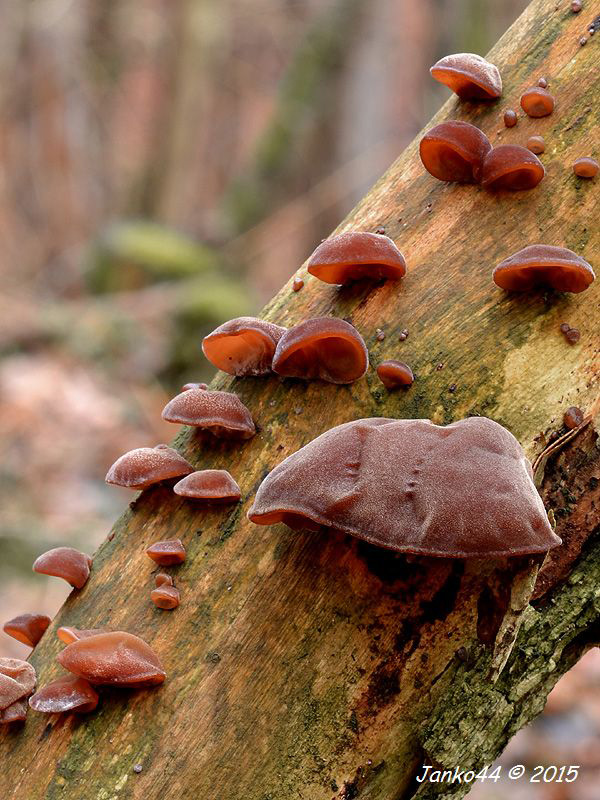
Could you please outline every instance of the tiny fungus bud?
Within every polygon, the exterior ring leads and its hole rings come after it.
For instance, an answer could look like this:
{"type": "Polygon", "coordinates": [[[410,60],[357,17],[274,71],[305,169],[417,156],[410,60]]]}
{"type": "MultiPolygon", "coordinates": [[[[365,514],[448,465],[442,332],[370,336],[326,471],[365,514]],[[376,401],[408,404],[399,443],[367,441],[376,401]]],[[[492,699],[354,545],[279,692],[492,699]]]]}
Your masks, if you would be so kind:
{"type": "Polygon", "coordinates": [[[542,136],[535,135],[528,138],[526,146],[532,152],[537,155],[539,155],[543,153],[545,149],[545,142],[542,136]]]}
{"type": "Polygon", "coordinates": [[[63,579],[77,589],[81,589],[88,580],[92,563],[91,557],[73,548],[67,547],[58,547],[45,552],[37,558],[33,565],[33,570],[39,573],[58,577],[63,579]]]}
{"type": "Polygon", "coordinates": [[[504,112],[503,119],[504,123],[507,128],[511,128],[517,125],[518,119],[517,113],[513,109],[509,109],[504,112]]]}
{"type": "Polygon", "coordinates": [[[391,238],[384,235],[357,231],[350,231],[337,235],[331,236],[319,245],[311,255],[307,263],[307,271],[322,281],[330,284],[343,285],[365,279],[377,281],[386,279],[397,280],[406,275],[406,263],[403,256],[391,238]]]}
{"type": "Polygon", "coordinates": [[[585,46],[587,43],[587,38],[586,36],[582,36],[579,40],[579,45],[581,46],[585,46]]]}
{"type": "MultiPolygon", "coordinates": [[[[35,688],[36,682],[36,673],[34,667],[27,662],[20,659],[6,658],[0,658],[0,712],[6,711],[14,704],[31,695],[35,688]]],[[[8,716],[13,716],[13,712],[17,713],[19,709],[13,709],[8,716]]]]}
{"type": "Polygon", "coordinates": [[[525,148],[518,145],[500,145],[489,152],[484,161],[482,172],[482,185],[486,188],[492,190],[511,190],[515,191],[535,188],[543,178],[545,171],[542,163],[535,155],[525,148]]]}
{"type": "Polygon", "coordinates": [[[600,170],[600,166],[597,160],[590,157],[581,157],[573,163],[573,173],[579,177],[590,179],[595,178],[600,170]]]}
{"type": "Polygon", "coordinates": [[[161,609],[167,610],[171,610],[177,607],[180,603],[180,593],[176,587],[163,584],[155,588],[151,593],[151,599],[155,606],[161,609]]]}
{"type": "Polygon", "coordinates": [[[218,503],[227,503],[239,501],[241,496],[240,488],[228,471],[224,470],[202,470],[190,474],[177,483],[174,487],[174,492],[180,496],[218,503]]]}
{"type": "MultiPolygon", "coordinates": [[[[189,425],[197,427],[207,431],[216,437],[248,439],[255,435],[256,429],[249,411],[239,398],[231,393],[219,391],[202,391],[191,389],[176,396],[164,407],[162,414],[163,419],[169,422],[189,425]]],[[[194,470],[189,468],[184,474],[190,473],[194,470]]]]}
{"type": "Polygon", "coordinates": [[[483,161],[493,147],[485,134],[475,126],[461,121],[448,121],[438,125],[426,133],[421,140],[419,148],[421,160],[427,171],[439,180],[464,183],[477,183],[481,180],[483,161]]]}
{"type": "Polygon", "coordinates": [[[99,699],[98,695],[88,681],[84,679],[67,675],[56,680],[38,690],[29,700],[29,705],[33,710],[44,713],[52,714],[68,712],[83,713],[88,713],[96,709],[99,699]]]}
{"type": "Polygon", "coordinates": [[[21,642],[31,647],[35,647],[42,637],[51,622],[50,617],[42,614],[24,614],[16,617],[5,623],[3,627],[4,632],[21,642]]]}
{"type": "Polygon", "coordinates": [[[287,328],[253,317],[240,317],[224,323],[203,339],[202,348],[205,356],[217,368],[237,377],[267,375],[271,372],[271,364],[277,343],[287,328]]]}
{"type": "Polygon", "coordinates": [[[155,578],[155,585],[157,588],[163,586],[174,586],[173,578],[169,575],[165,573],[158,573],[155,578]]]}
{"type": "Polygon", "coordinates": [[[486,100],[498,98],[502,92],[502,81],[498,68],[477,54],[467,53],[460,53],[446,56],[434,64],[429,70],[434,79],[446,85],[462,99],[477,100],[486,100]]]}
{"type": "Polygon", "coordinates": [[[570,328],[565,335],[566,339],[572,344],[576,344],[580,339],[581,335],[579,330],[575,328],[570,328]]]}
{"type": "Polygon", "coordinates": [[[388,390],[393,390],[402,387],[409,387],[414,381],[414,376],[410,367],[403,362],[393,360],[389,360],[381,363],[377,368],[377,374],[381,381],[388,390]]]}
{"type": "Polygon", "coordinates": [[[399,339],[400,341],[404,341],[408,338],[409,334],[409,332],[407,328],[403,329],[399,335],[399,339]]]}
{"type": "Polygon", "coordinates": [[[548,85],[548,84],[547,80],[543,77],[542,77],[538,80],[537,85],[542,88],[546,89],[548,85]]]}
{"type": "Polygon", "coordinates": [[[521,107],[529,117],[538,118],[550,115],[554,109],[555,103],[553,95],[545,89],[539,86],[535,86],[527,90],[521,95],[520,102],[521,107]]]}
{"type": "Polygon", "coordinates": [[[161,566],[170,566],[183,563],[186,558],[186,551],[180,539],[172,539],[157,542],[146,549],[146,554],[154,561],[161,566]]]}
{"type": "Polygon", "coordinates": [[[377,341],[384,341],[385,339],[386,334],[385,333],[382,329],[378,328],[376,330],[376,335],[375,337],[377,341]]]}
{"type": "Polygon", "coordinates": [[[551,287],[558,291],[577,293],[584,291],[595,280],[595,275],[589,263],[569,249],[547,245],[536,244],[526,247],[502,261],[493,271],[493,280],[499,287],[511,291],[527,291],[543,286],[551,287]]]}
{"type": "Polygon", "coordinates": [[[579,407],[571,406],[566,411],[563,418],[564,424],[568,429],[573,429],[579,427],[583,423],[584,419],[584,413],[579,407]]]}
{"type": "Polygon", "coordinates": [[[563,333],[567,333],[571,328],[571,327],[568,323],[564,322],[565,323],[561,323],[560,327],[560,331],[563,333]]]}
{"type": "Polygon", "coordinates": [[[111,467],[106,476],[105,481],[110,484],[122,486],[131,489],[143,489],[162,481],[180,477],[193,471],[193,467],[176,451],[166,445],[158,445],[152,448],[138,448],[130,451],[121,456],[111,467]]]}
{"type": "Polygon", "coordinates": [[[583,6],[583,4],[581,0],[572,0],[571,5],[571,9],[573,13],[578,13],[582,10],[583,6]]]}

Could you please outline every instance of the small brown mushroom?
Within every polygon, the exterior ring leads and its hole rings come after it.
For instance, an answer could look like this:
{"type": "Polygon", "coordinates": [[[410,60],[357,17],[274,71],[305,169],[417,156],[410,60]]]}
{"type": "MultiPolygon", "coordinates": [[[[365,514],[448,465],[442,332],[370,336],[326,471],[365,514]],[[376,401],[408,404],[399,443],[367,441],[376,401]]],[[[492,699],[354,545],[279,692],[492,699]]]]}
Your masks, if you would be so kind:
{"type": "Polygon", "coordinates": [[[580,341],[581,336],[580,331],[575,328],[571,328],[565,333],[565,337],[570,344],[575,344],[580,341]]]}
{"type": "Polygon", "coordinates": [[[594,159],[590,157],[582,157],[573,162],[573,173],[579,177],[590,179],[594,178],[600,170],[600,164],[594,159]]]}
{"type": "Polygon", "coordinates": [[[157,542],[146,549],[146,554],[154,561],[161,566],[170,566],[183,563],[186,558],[186,551],[184,546],[180,539],[171,539],[157,542]]]}
{"type": "MultiPolygon", "coordinates": [[[[36,682],[36,673],[34,667],[27,662],[20,659],[6,658],[0,658],[0,712],[7,710],[15,703],[31,695],[35,688],[36,682]]],[[[12,710],[16,712],[17,708],[12,710]]]]}
{"type": "MultiPolygon", "coordinates": [[[[249,410],[236,395],[228,392],[191,389],[174,397],[164,408],[162,414],[163,419],[169,422],[190,425],[203,429],[217,437],[248,439],[255,435],[256,429],[249,410]]],[[[194,469],[188,469],[184,474],[189,474],[194,469]]]]}
{"type": "Polygon", "coordinates": [[[29,698],[29,706],[36,711],[51,714],[56,714],[68,712],[81,713],[88,713],[94,711],[98,704],[99,698],[97,693],[86,679],[70,675],[66,675],[44,686],[29,698]]]}
{"type": "Polygon", "coordinates": [[[173,586],[163,584],[155,588],[151,593],[151,599],[155,606],[161,609],[167,610],[171,610],[177,607],[180,603],[180,594],[177,588],[173,586]]]}
{"type": "Polygon", "coordinates": [[[508,109],[504,112],[503,119],[504,123],[507,128],[511,128],[517,125],[518,119],[517,113],[512,109],[508,109]]]}
{"type": "Polygon", "coordinates": [[[569,249],[547,245],[536,244],[526,247],[502,261],[493,271],[493,280],[499,287],[511,291],[528,291],[541,286],[547,286],[563,292],[579,293],[585,290],[596,277],[589,263],[569,249]]]}
{"type": "Polygon", "coordinates": [[[166,675],[158,657],[149,645],[140,638],[127,632],[113,631],[78,640],[67,646],[57,657],[60,664],[74,674],[85,679],[94,685],[105,685],[136,688],[141,688],[160,684],[165,680],[166,675]]]}
{"type": "Polygon", "coordinates": [[[62,626],[57,629],[57,637],[66,644],[70,644],[75,641],[97,635],[98,634],[108,632],[104,629],[79,629],[69,626],[62,626]]]}
{"type": "Polygon", "coordinates": [[[482,172],[482,185],[486,188],[492,190],[525,190],[534,188],[543,179],[545,172],[542,162],[535,155],[525,148],[518,145],[500,145],[489,152],[484,161],[482,172]]]}
{"type": "Polygon", "coordinates": [[[278,344],[273,361],[273,371],[283,376],[307,379],[320,379],[338,384],[346,384],[354,382],[364,375],[368,367],[368,353],[363,339],[354,326],[338,318],[321,317],[308,320],[288,330],[278,344]]]}
{"type": "Polygon", "coordinates": [[[218,503],[229,503],[239,501],[241,496],[240,487],[227,470],[202,470],[193,473],[180,480],[174,487],[174,492],[180,496],[218,503]]]}
{"type": "Polygon", "coordinates": [[[329,284],[344,285],[363,279],[378,281],[386,279],[398,280],[406,274],[406,263],[402,254],[392,239],[385,235],[358,231],[349,231],[325,239],[312,253],[307,263],[307,271],[322,281],[329,284]]]}
{"type": "Polygon", "coordinates": [[[121,486],[131,489],[143,489],[162,481],[180,477],[193,471],[193,467],[175,450],[166,445],[158,445],[153,448],[138,448],[130,451],[121,456],[110,468],[105,479],[107,483],[121,486]]]}
{"type": "Polygon", "coordinates": [[[296,277],[293,281],[292,286],[292,290],[296,293],[300,291],[304,286],[304,280],[296,277]]]}
{"type": "Polygon", "coordinates": [[[168,586],[174,586],[173,578],[169,575],[165,573],[158,573],[155,578],[155,585],[157,588],[165,585],[168,586]]]}
{"type": "Polygon", "coordinates": [[[88,580],[92,563],[91,557],[71,547],[58,547],[45,552],[37,558],[33,565],[33,570],[38,573],[55,576],[63,579],[77,589],[81,589],[88,580]]]}
{"type": "Polygon", "coordinates": [[[425,134],[420,143],[420,156],[423,164],[429,173],[440,180],[464,183],[477,183],[481,180],[482,168],[485,157],[493,148],[485,134],[475,126],[461,121],[447,121],[436,126],[425,134]]]}
{"type": "Polygon", "coordinates": [[[585,417],[583,411],[579,407],[571,406],[566,411],[563,418],[564,425],[569,429],[574,429],[580,426],[583,422],[585,417]]]}
{"type": "Polygon", "coordinates": [[[28,614],[20,615],[10,620],[3,625],[4,632],[21,642],[31,647],[35,647],[42,637],[51,622],[51,618],[42,614],[28,614]]]}
{"type": "Polygon", "coordinates": [[[411,369],[406,363],[395,360],[388,360],[381,363],[377,368],[377,375],[388,390],[393,390],[402,387],[409,387],[414,381],[414,375],[411,369]]]}
{"type": "Polygon", "coordinates": [[[462,99],[477,100],[487,100],[499,98],[502,93],[502,81],[498,68],[477,54],[469,53],[460,53],[446,56],[438,61],[429,70],[434,79],[446,85],[462,99]]]}
{"type": "Polygon", "coordinates": [[[277,343],[286,330],[283,326],[252,317],[240,317],[224,323],[203,339],[202,348],[205,356],[217,368],[237,377],[268,375],[271,371],[271,364],[277,343]]]}
{"type": "Polygon", "coordinates": [[[547,80],[543,77],[542,77],[538,79],[537,85],[542,88],[545,89],[547,88],[548,84],[547,80]]]}
{"type": "Polygon", "coordinates": [[[526,144],[528,150],[539,156],[541,154],[545,151],[545,142],[543,137],[538,135],[534,135],[529,137],[526,144]]]}
{"type": "Polygon", "coordinates": [[[521,95],[520,102],[521,108],[529,117],[538,118],[550,115],[554,109],[555,101],[553,95],[547,89],[537,86],[527,90],[521,95]]]}

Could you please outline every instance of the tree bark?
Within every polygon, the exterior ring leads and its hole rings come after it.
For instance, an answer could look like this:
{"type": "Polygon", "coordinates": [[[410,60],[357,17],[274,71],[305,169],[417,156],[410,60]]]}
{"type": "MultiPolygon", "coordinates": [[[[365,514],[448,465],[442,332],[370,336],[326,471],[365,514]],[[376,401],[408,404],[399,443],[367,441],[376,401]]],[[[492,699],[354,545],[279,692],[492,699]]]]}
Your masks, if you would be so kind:
{"type": "Polygon", "coordinates": [[[96,554],[91,578],[83,590],[72,594],[32,656],[42,686],[58,674],[56,628],[60,625],[125,629],[144,637],[161,656],[169,678],[155,691],[104,692],[101,710],[85,718],[47,718],[31,712],[24,728],[1,736],[0,795],[7,800],[27,798],[194,798],[262,800],[363,800],[463,796],[469,787],[415,783],[423,763],[475,769],[492,762],[515,732],[541,711],[550,688],[600,636],[600,466],[598,414],[600,280],[582,295],[507,295],[491,282],[492,267],[515,250],[538,241],[570,247],[593,262],[600,243],[595,206],[599,182],[577,180],[570,169],[574,158],[598,151],[600,88],[596,77],[599,35],[582,48],[577,42],[593,18],[588,6],[579,16],[552,0],[535,0],[489,55],[501,69],[505,88],[501,103],[472,105],[450,99],[433,121],[457,117],[482,126],[494,143],[523,142],[534,132],[545,136],[547,176],[530,192],[492,195],[476,187],[441,184],[423,171],[415,140],[339,228],[373,230],[383,225],[405,254],[410,270],[401,284],[337,289],[310,279],[298,294],[288,285],[266,306],[265,318],[287,325],[318,314],[350,317],[367,341],[373,366],[391,356],[410,362],[418,378],[408,391],[388,395],[371,369],[366,378],[348,387],[273,378],[235,380],[220,374],[212,385],[239,393],[261,428],[257,436],[243,445],[210,442],[185,429],[176,445],[199,468],[228,467],[242,486],[243,502],[232,511],[201,511],[160,485],[137,497],[96,554]],[[548,446],[570,404],[586,410],[588,423],[539,463],[541,491],[565,544],[549,556],[510,659],[495,685],[487,679],[494,635],[506,602],[506,586],[515,567],[507,563],[403,558],[336,533],[295,533],[282,526],[256,527],[245,515],[261,479],[287,455],[337,423],[368,416],[429,418],[440,425],[474,414],[488,415],[512,430],[533,460],[548,446]],[[151,606],[152,566],[143,551],[152,541],[180,536],[189,558],[175,573],[183,604],[173,613],[151,606]],[[539,121],[521,117],[516,128],[505,130],[500,115],[544,74],[558,101],[553,115],[539,121]],[[579,344],[569,345],[558,329],[563,320],[582,331],[579,344]],[[376,328],[386,331],[385,341],[376,341],[376,328]],[[397,335],[406,327],[410,336],[401,343],[397,335]]]}

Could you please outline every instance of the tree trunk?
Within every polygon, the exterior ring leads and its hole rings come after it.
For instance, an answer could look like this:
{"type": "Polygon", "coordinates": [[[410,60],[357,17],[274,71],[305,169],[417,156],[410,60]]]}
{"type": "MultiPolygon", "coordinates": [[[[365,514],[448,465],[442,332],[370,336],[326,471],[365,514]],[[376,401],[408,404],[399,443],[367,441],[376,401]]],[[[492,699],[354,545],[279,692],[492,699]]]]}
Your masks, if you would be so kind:
{"type": "Polygon", "coordinates": [[[550,688],[600,636],[600,518],[600,456],[598,446],[599,281],[582,295],[506,294],[491,283],[492,267],[515,250],[538,241],[570,247],[593,262],[600,243],[594,199],[599,182],[577,180],[570,169],[574,158],[597,151],[600,95],[597,73],[599,35],[582,48],[577,42],[593,19],[589,7],[579,16],[554,0],[535,0],[489,55],[501,67],[505,88],[501,103],[470,105],[450,99],[435,119],[458,118],[479,124],[494,142],[523,142],[533,132],[546,136],[546,179],[532,192],[492,195],[476,187],[441,184],[423,170],[415,141],[351,214],[341,229],[385,227],[405,254],[410,270],[401,284],[339,290],[312,279],[296,295],[289,284],[269,303],[264,316],[287,326],[317,314],[350,317],[367,341],[373,366],[389,357],[409,361],[418,378],[408,391],[388,395],[371,369],[366,378],[348,387],[273,378],[235,380],[220,374],[213,386],[238,392],[261,427],[258,435],[243,445],[208,443],[187,429],[178,436],[178,448],[199,468],[228,467],[242,486],[243,503],[233,511],[201,512],[163,485],[141,493],[97,552],[89,584],[71,596],[32,656],[42,686],[58,674],[56,626],[124,628],[145,638],[161,656],[169,678],[155,691],[104,692],[100,710],[86,718],[47,718],[31,712],[24,729],[2,735],[0,794],[4,799],[209,798],[213,800],[350,800],[464,796],[468,787],[416,783],[422,763],[475,769],[494,760],[514,733],[541,711],[550,688]],[[546,448],[568,405],[583,407],[591,421],[540,462],[540,483],[546,506],[554,512],[564,544],[549,556],[511,657],[495,685],[487,677],[510,564],[399,558],[341,534],[292,532],[283,526],[256,527],[245,515],[261,479],[286,456],[337,423],[368,416],[429,418],[442,425],[469,415],[488,415],[511,429],[532,459],[546,448]],[[189,558],[176,572],[183,603],[175,612],[158,611],[149,601],[153,570],[144,550],[152,541],[180,536],[189,558]],[[516,129],[504,129],[500,114],[544,74],[558,102],[553,115],[539,121],[521,117],[516,129]],[[569,345],[558,329],[563,320],[582,331],[579,344],[569,345]],[[375,340],[376,327],[387,333],[384,342],[375,340]],[[406,327],[410,336],[401,343],[397,335],[406,327]]]}

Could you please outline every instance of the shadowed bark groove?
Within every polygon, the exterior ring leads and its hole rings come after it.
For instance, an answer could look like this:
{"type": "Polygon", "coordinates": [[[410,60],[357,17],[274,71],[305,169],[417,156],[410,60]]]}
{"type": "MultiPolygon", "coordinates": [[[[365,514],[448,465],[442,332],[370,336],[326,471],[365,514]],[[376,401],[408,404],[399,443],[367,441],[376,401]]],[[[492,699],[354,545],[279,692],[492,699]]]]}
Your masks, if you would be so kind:
{"type": "Polygon", "coordinates": [[[369,345],[372,367],[387,357],[409,361],[418,378],[409,391],[387,394],[373,372],[349,387],[272,378],[235,380],[220,374],[213,386],[238,392],[261,427],[257,437],[244,444],[211,443],[184,429],[177,445],[196,467],[229,468],[242,487],[242,505],[203,513],[162,485],[140,494],[96,554],[90,582],[68,600],[32,657],[42,685],[58,674],[56,626],[124,628],[145,638],[159,653],[169,676],[163,687],[152,691],[104,693],[101,708],[89,718],[50,720],[32,713],[24,729],[2,736],[0,794],[4,799],[210,798],[214,800],[336,800],[461,796],[466,787],[418,786],[413,778],[423,762],[474,769],[494,760],[513,733],[539,713],[553,684],[598,639],[600,626],[600,456],[597,417],[546,462],[541,490],[566,544],[544,565],[534,606],[529,606],[514,650],[496,685],[486,679],[499,620],[492,603],[508,603],[501,577],[517,568],[506,563],[399,557],[338,534],[294,533],[282,526],[251,526],[245,515],[260,481],[281,459],[335,424],[367,416],[418,417],[444,424],[471,414],[487,414],[513,431],[533,459],[562,425],[563,410],[574,403],[590,413],[598,399],[600,280],[582,295],[506,295],[491,283],[492,267],[512,252],[537,241],[568,246],[593,262],[600,245],[595,206],[599,183],[576,180],[569,169],[574,159],[599,147],[598,35],[581,48],[577,43],[595,10],[572,15],[566,3],[536,0],[490,53],[502,71],[505,87],[501,103],[472,105],[450,99],[434,120],[460,118],[480,125],[494,142],[523,142],[533,132],[546,136],[546,180],[533,192],[492,195],[473,187],[444,185],[423,172],[414,142],[339,228],[385,229],[405,254],[410,271],[402,283],[339,290],[308,278],[304,290],[293,294],[290,281],[264,311],[267,318],[285,326],[317,314],[350,317],[369,345]],[[143,551],[151,542],[177,536],[187,545],[188,562],[173,571],[183,599],[180,608],[168,614],[151,606],[152,566],[143,551]],[[557,98],[555,114],[542,120],[521,119],[515,129],[504,130],[500,114],[543,74],[557,98]],[[564,320],[582,331],[580,344],[571,347],[558,330],[564,320]],[[386,331],[385,341],[376,340],[376,328],[386,331]]]}

